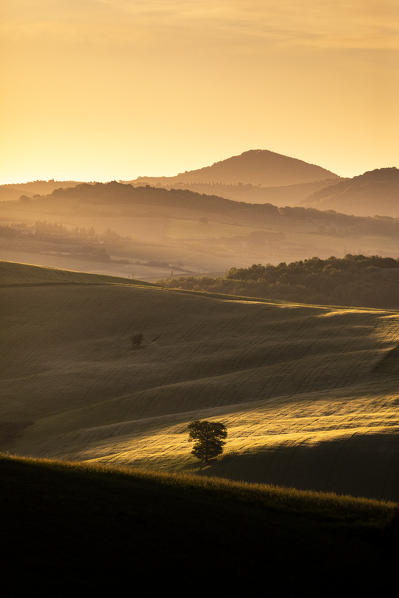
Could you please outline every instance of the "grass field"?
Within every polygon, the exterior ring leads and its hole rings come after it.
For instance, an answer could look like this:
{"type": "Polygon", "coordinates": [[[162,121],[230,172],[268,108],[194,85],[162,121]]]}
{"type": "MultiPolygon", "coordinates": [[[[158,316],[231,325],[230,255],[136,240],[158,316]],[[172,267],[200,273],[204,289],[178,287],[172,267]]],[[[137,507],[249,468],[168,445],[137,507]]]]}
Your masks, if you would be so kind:
{"type": "Polygon", "coordinates": [[[1,481],[7,492],[1,492],[2,534],[7,550],[3,558],[2,589],[8,596],[68,596],[72,594],[101,595],[122,595],[133,592],[140,586],[142,595],[153,595],[161,588],[176,595],[195,595],[201,590],[210,595],[235,596],[260,592],[264,595],[278,588],[282,592],[306,589],[307,594],[317,593],[328,582],[329,589],[341,590],[355,583],[358,591],[377,583],[380,592],[394,579],[397,549],[393,524],[395,510],[392,503],[230,482],[224,480],[143,472],[131,469],[82,466],[78,464],[0,457],[1,481]]]}
{"type": "Polygon", "coordinates": [[[399,338],[399,313],[392,311],[301,305],[170,290],[133,281],[4,263],[0,265],[0,307],[2,315],[2,333],[0,341],[0,449],[22,455],[82,461],[93,464],[124,465],[161,471],[194,472],[202,476],[215,475],[222,477],[395,500],[399,500],[399,383],[399,363],[395,351],[399,338]],[[187,424],[195,418],[222,420],[229,430],[224,458],[208,468],[199,468],[187,439],[187,424]],[[129,336],[136,332],[144,333],[143,347],[132,351],[129,336]]]}
{"type": "Polygon", "coordinates": [[[57,269],[57,268],[39,266],[14,262],[0,261],[0,288],[15,285],[27,285],[68,284],[133,284],[146,285],[150,283],[139,281],[134,281],[124,278],[107,275],[83,273],[78,271],[57,269]]]}

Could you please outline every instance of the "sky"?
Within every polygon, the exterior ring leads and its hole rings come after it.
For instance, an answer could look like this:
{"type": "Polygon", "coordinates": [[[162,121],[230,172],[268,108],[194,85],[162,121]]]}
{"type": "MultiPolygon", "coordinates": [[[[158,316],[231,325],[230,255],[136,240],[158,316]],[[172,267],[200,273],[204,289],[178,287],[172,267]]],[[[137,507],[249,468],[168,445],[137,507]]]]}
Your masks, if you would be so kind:
{"type": "Polygon", "coordinates": [[[42,179],[107,180],[131,179],[141,175],[170,175],[204,166],[250,149],[267,149],[323,166],[345,177],[383,166],[399,166],[399,116],[399,2],[393,0],[2,0],[0,11],[0,124],[1,128],[0,183],[42,179]]]}

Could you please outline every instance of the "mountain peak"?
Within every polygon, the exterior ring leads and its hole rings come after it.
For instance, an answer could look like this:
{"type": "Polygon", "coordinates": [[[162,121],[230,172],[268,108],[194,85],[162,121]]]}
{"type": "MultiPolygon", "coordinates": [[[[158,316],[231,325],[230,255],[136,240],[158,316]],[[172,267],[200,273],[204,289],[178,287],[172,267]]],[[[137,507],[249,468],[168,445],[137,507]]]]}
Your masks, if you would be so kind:
{"type": "Polygon", "coordinates": [[[319,166],[305,162],[301,160],[276,153],[266,149],[253,149],[214,163],[210,166],[181,173],[173,177],[141,177],[134,182],[148,182],[152,184],[162,183],[168,185],[177,184],[204,183],[211,184],[220,183],[228,185],[249,184],[269,187],[276,186],[298,184],[330,179],[339,179],[338,175],[319,166]]]}

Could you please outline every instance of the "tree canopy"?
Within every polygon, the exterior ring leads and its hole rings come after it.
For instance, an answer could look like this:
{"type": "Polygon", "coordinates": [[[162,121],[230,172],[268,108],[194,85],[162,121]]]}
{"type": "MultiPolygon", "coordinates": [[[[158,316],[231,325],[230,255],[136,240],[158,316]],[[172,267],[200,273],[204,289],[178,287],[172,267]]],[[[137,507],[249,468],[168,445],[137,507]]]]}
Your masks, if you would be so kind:
{"type": "Polygon", "coordinates": [[[227,436],[227,430],[224,424],[220,422],[213,422],[196,420],[189,424],[188,428],[189,434],[189,441],[196,441],[192,450],[192,454],[199,459],[205,464],[208,464],[210,460],[214,459],[223,452],[224,440],[227,436]]]}
{"type": "Polygon", "coordinates": [[[386,308],[399,308],[399,260],[390,257],[355,255],[348,254],[343,258],[331,257],[327,259],[314,258],[288,263],[283,262],[277,265],[265,264],[255,264],[247,268],[231,268],[224,277],[182,277],[166,281],[168,285],[173,287],[244,296],[261,297],[273,300],[283,300],[315,303],[386,308]]]}

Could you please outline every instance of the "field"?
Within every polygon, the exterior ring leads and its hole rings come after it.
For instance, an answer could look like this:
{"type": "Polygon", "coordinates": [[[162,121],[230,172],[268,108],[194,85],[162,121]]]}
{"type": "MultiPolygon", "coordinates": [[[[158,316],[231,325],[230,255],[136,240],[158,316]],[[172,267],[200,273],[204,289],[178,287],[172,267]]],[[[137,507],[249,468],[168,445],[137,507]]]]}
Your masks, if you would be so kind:
{"type": "Polygon", "coordinates": [[[7,550],[3,559],[2,590],[9,596],[33,595],[66,596],[76,593],[122,595],[141,584],[144,595],[171,588],[175,595],[197,595],[196,583],[208,593],[233,596],[281,588],[298,592],[303,587],[312,594],[328,579],[329,588],[339,590],[355,583],[358,590],[376,585],[380,592],[394,577],[396,559],[394,505],[390,503],[282,489],[188,476],[153,474],[130,469],[90,467],[77,464],[0,457],[1,480],[7,491],[0,494],[3,533],[7,539],[7,550]]]}
{"type": "Polygon", "coordinates": [[[291,304],[171,290],[136,282],[2,263],[0,296],[2,319],[1,352],[1,450],[17,454],[109,465],[124,465],[161,471],[177,471],[394,500],[399,499],[399,453],[398,382],[399,364],[395,350],[399,332],[399,314],[395,311],[291,304]],[[229,430],[224,458],[208,468],[200,468],[190,453],[186,425],[196,417],[223,421],[229,430]],[[144,333],[144,345],[138,350],[131,349],[130,335],[136,332],[144,333]]]}

